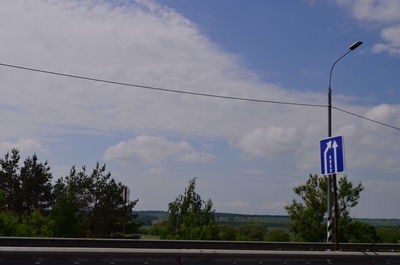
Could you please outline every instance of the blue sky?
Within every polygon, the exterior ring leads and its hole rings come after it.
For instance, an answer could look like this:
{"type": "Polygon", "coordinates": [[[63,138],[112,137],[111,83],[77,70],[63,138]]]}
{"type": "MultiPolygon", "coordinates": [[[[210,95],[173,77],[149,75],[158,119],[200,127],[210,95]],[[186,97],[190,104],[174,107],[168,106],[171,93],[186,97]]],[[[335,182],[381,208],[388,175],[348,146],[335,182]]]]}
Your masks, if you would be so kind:
{"type": "MultiPolygon", "coordinates": [[[[200,30],[204,33],[213,41],[231,53],[239,56],[245,66],[255,72],[261,80],[279,84],[289,89],[308,91],[323,92],[327,86],[327,75],[333,61],[345,51],[348,46],[357,40],[363,40],[365,44],[356,51],[364,54],[380,41],[380,26],[360,21],[349,15],[349,11],[332,1],[254,1],[250,4],[246,1],[197,1],[165,1],[160,2],[177,10],[199,26],[200,30]]],[[[334,73],[341,78],[335,78],[334,83],[338,93],[360,97],[359,104],[395,103],[391,93],[396,93],[394,88],[400,79],[395,79],[397,58],[371,54],[357,58],[348,58],[334,73]],[[380,89],[375,88],[379,85],[380,89]]]]}
{"type": "MultiPolygon", "coordinates": [[[[333,76],[333,105],[394,126],[400,127],[399,83],[400,27],[400,1],[333,0],[305,1],[218,0],[186,1],[159,0],[151,1],[61,0],[53,1],[5,0],[0,9],[0,23],[4,31],[1,37],[0,62],[38,68],[123,82],[236,97],[244,97],[326,105],[330,65],[356,41],[361,40],[365,43],[338,63],[333,76]]],[[[0,71],[2,96],[0,102],[2,129],[0,133],[0,150],[3,154],[13,147],[19,148],[25,157],[37,153],[40,159],[49,161],[56,178],[67,174],[72,165],[93,167],[97,161],[106,163],[113,176],[130,187],[132,199],[139,198],[138,210],[166,210],[168,203],[183,191],[189,179],[198,177],[198,190],[204,199],[211,198],[217,211],[253,214],[286,214],[284,206],[294,198],[292,187],[305,182],[309,173],[319,174],[319,140],[327,136],[327,109],[319,107],[304,107],[233,101],[151,91],[137,88],[116,86],[22,71],[1,67],[0,71]]],[[[344,135],[347,174],[354,183],[362,182],[366,189],[362,194],[360,204],[350,213],[356,217],[399,218],[400,154],[399,131],[374,124],[334,110],[333,115],[333,135],[344,135]]]]}

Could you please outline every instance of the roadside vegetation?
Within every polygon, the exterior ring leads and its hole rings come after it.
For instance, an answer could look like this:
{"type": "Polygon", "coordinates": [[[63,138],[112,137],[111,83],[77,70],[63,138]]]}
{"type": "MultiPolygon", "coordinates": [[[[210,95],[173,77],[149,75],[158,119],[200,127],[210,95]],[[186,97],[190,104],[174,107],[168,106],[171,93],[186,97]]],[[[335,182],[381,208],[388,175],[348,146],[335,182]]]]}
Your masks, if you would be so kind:
{"type": "MultiPolygon", "coordinates": [[[[287,242],[291,241],[308,242],[326,242],[326,221],[324,217],[326,209],[327,178],[311,174],[305,184],[293,188],[295,194],[300,197],[300,201],[294,200],[286,208],[288,216],[245,215],[222,213],[216,213],[212,208],[212,200],[203,201],[195,191],[196,179],[191,180],[183,195],[179,195],[174,202],[170,202],[168,212],[156,211],[140,212],[138,220],[143,226],[140,230],[145,238],[162,239],[204,239],[242,241],[264,241],[287,242]],[[199,220],[208,220],[202,224],[199,220]],[[190,230],[189,227],[196,227],[190,230]]],[[[338,202],[340,209],[340,242],[361,243],[400,243],[400,220],[393,220],[361,219],[353,220],[350,216],[350,209],[358,204],[361,192],[365,189],[361,183],[354,185],[349,181],[347,175],[339,178],[338,193],[338,202]]]]}
{"type": "MultiPolygon", "coordinates": [[[[203,200],[196,190],[196,178],[191,179],[184,191],[168,204],[168,212],[156,211],[135,212],[134,208],[138,201],[124,201],[122,194],[126,186],[114,179],[104,165],[97,163],[91,171],[84,166],[78,169],[73,165],[68,175],[55,180],[47,161],[41,162],[35,154],[22,161],[18,150],[14,149],[0,158],[0,236],[45,237],[57,237],[116,238],[167,239],[180,240],[216,240],[239,241],[273,241],[277,242],[300,241],[324,242],[326,235],[326,221],[324,217],[326,210],[326,177],[310,175],[305,184],[300,185],[292,189],[299,199],[286,206],[288,216],[246,215],[223,213],[216,213],[211,199],[203,200]]],[[[361,192],[365,189],[361,183],[353,185],[346,176],[339,178],[338,188],[340,212],[340,242],[387,243],[400,243],[400,220],[372,219],[350,219],[350,210],[358,204],[361,192]]]]}
{"type": "Polygon", "coordinates": [[[60,178],[53,182],[53,176],[47,162],[40,162],[36,155],[26,158],[21,164],[19,150],[13,149],[0,159],[0,236],[47,237],[104,237],[108,238],[128,236],[133,238],[137,237],[138,226],[135,222],[136,215],[132,211],[138,200],[124,202],[121,195],[125,187],[122,183],[116,181],[106,169],[105,165],[96,164],[95,168],[89,173],[84,166],[79,170],[72,166],[68,176],[60,178]]]}

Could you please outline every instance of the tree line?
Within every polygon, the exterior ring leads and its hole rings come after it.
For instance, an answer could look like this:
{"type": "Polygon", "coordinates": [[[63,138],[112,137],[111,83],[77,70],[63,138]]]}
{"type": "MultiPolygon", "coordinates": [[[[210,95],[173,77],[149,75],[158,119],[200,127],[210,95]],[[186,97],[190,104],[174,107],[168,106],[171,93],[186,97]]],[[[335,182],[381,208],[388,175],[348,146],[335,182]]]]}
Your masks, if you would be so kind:
{"type": "Polygon", "coordinates": [[[121,195],[125,187],[122,183],[116,181],[106,169],[105,165],[96,164],[93,170],[88,172],[85,166],[79,169],[73,166],[68,175],[53,181],[53,176],[47,161],[41,163],[36,154],[27,158],[21,163],[20,153],[17,149],[13,149],[0,159],[0,236],[7,236],[85,237],[122,237],[124,232],[131,237],[137,237],[138,226],[135,222],[136,215],[132,213],[137,201],[124,201],[121,195]]]}
{"type": "Polygon", "coordinates": [[[201,199],[201,196],[195,191],[196,185],[196,178],[192,178],[189,182],[184,194],[177,196],[175,200],[169,203],[168,208],[168,217],[165,221],[157,223],[146,229],[141,229],[142,233],[154,235],[158,235],[161,239],[188,240],[218,240],[241,241],[289,241],[289,234],[282,229],[275,229],[269,230],[265,224],[249,224],[237,226],[226,224],[217,224],[215,217],[215,212],[212,201],[209,199],[205,201],[201,199]]]}
{"type": "MultiPolygon", "coordinates": [[[[290,219],[289,229],[270,229],[264,224],[248,224],[244,225],[216,224],[215,211],[211,200],[204,201],[195,191],[196,178],[190,180],[184,194],[179,195],[173,202],[169,203],[167,219],[142,229],[142,233],[158,236],[162,239],[217,240],[264,241],[326,242],[326,220],[325,215],[327,208],[327,184],[328,180],[326,176],[319,176],[310,174],[305,184],[293,188],[294,193],[300,198],[285,207],[290,219]]],[[[373,225],[352,219],[350,215],[350,209],[356,206],[359,202],[360,195],[364,188],[361,183],[354,185],[345,174],[338,180],[338,196],[340,232],[339,238],[340,242],[363,243],[376,243],[380,242],[391,243],[400,243],[400,229],[381,228],[376,229],[373,225]]]]}
{"type": "MultiPolygon", "coordinates": [[[[270,229],[264,224],[229,225],[231,224],[217,224],[212,199],[203,200],[196,190],[196,178],[191,179],[183,194],[178,195],[168,206],[168,216],[165,221],[156,223],[149,227],[141,227],[136,221],[137,215],[132,211],[139,200],[125,201],[122,194],[126,186],[114,179],[103,164],[98,163],[89,172],[84,165],[81,169],[72,166],[67,176],[54,180],[48,161],[40,162],[36,154],[21,161],[18,149],[13,149],[0,158],[0,236],[73,237],[96,237],[111,238],[120,237],[139,238],[139,227],[142,234],[155,235],[162,239],[187,240],[289,241],[326,242],[326,221],[324,217],[327,207],[327,180],[325,176],[310,175],[305,184],[297,186],[292,190],[301,200],[293,200],[291,204],[285,207],[291,221],[288,229],[270,229]]],[[[361,192],[365,189],[361,183],[355,185],[348,180],[347,176],[341,176],[338,185],[338,198],[340,217],[340,242],[377,242],[400,243],[400,229],[382,228],[376,229],[373,225],[350,219],[350,209],[358,204],[361,192]]]]}

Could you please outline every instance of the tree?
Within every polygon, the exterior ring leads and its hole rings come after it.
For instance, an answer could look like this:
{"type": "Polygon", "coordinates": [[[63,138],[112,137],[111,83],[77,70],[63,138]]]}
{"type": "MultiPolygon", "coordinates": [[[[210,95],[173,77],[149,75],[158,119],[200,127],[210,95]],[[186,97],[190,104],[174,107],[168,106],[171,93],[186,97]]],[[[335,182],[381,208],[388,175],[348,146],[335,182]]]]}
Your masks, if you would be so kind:
{"type": "Polygon", "coordinates": [[[13,236],[17,235],[19,222],[18,224],[18,216],[13,212],[8,210],[4,210],[0,212],[0,236],[13,236]]]}
{"type": "Polygon", "coordinates": [[[20,157],[18,149],[12,149],[10,154],[9,152],[5,154],[4,158],[0,159],[0,189],[3,193],[5,197],[5,203],[2,209],[5,209],[13,211],[20,217],[20,221],[23,213],[30,214],[36,210],[42,210],[52,205],[52,187],[51,183],[52,175],[46,160],[44,163],[39,162],[35,153],[32,158],[28,157],[24,162],[21,168],[19,166],[20,157]]]}
{"type": "Polygon", "coordinates": [[[37,209],[29,215],[24,215],[22,218],[22,223],[18,224],[18,228],[17,231],[16,236],[31,237],[49,237],[53,236],[53,221],[49,217],[42,215],[37,209]]]}
{"type": "Polygon", "coordinates": [[[118,183],[111,177],[111,173],[106,171],[105,165],[101,166],[97,163],[90,176],[91,181],[93,184],[91,187],[91,194],[93,194],[93,208],[91,222],[92,231],[103,236],[109,237],[117,231],[121,231],[122,225],[125,221],[128,228],[128,233],[133,233],[137,232],[137,228],[134,222],[137,214],[133,214],[133,208],[139,200],[124,202],[122,195],[125,187],[122,183],[118,183]]]}
{"type": "Polygon", "coordinates": [[[91,174],[87,174],[85,166],[78,172],[75,167],[71,168],[69,176],[60,179],[55,183],[54,192],[56,199],[56,203],[51,213],[52,217],[55,221],[56,236],[79,236],[102,237],[114,237],[122,233],[122,226],[125,221],[127,225],[127,233],[132,235],[136,233],[138,228],[135,222],[136,215],[132,211],[138,200],[127,202],[123,201],[122,193],[125,186],[111,177],[111,173],[106,171],[106,166],[97,163],[91,174]]]}
{"type": "Polygon", "coordinates": [[[263,241],[265,238],[268,232],[267,226],[264,224],[244,224],[246,225],[241,225],[236,227],[236,233],[235,240],[240,241],[263,241]]]}
{"type": "Polygon", "coordinates": [[[32,158],[28,157],[25,161],[20,171],[21,187],[21,191],[23,195],[23,210],[29,213],[46,208],[50,207],[53,203],[52,192],[52,186],[51,182],[52,178],[52,174],[48,165],[47,160],[43,163],[38,162],[37,154],[33,154],[32,158]]]}
{"type": "Polygon", "coordinates": [[[236,240],[236,230],[234,226],[233,225],[225,224],[219,224],[218,226],[217,224],[217,229],[218,233],[217,237],[219,240],[232,241],[236,240]]]}
{"type": "Polygon", "coordinates": [[[58,197],[56,203],[52,209],[50,213],[50,219],[54,221],[53,228],[53,232],[55,236],[60,237],[86,237],[85,218],[84,213],[79,207],[79,205],[75,197],[70,193],[66,193],[58,197]]]}
{"type": "MultiPolygon", "coordinates": [[[[2,210],[0,213],[0,236],[52,236],[52,227],[53,223],[50,219],[44,216],[37,210],[36,210],[30,215],[25,214],[19,218],[14,211],[7,210],[2,210]]],[[[5,202],[4,196],[2,192],[0,192],[0,206],[3,206],[5,202]]]]}
{"type": "Polygon", "coordinates": [[[289,242],[290,240],[290,236],[285,230],[281,229],[271,229],[268,233],[265,239],[266,241],[279,242],[289,242]]]}
{"type": "MultiPolygon", "coordinates": [[[[328,180],[327,176],[319,176],[310,174],[309,178],[304,185],[299,185],[293,189],[296,195],[297,195],[301,198],[302,202],[300,202],[293,200],[292,204],[285,207],[292,221],[289,230],[295,234],[295,240],[313,242],[321,242],[326,240],[326,222],[324,216],[327,209],[327,184],[328,180]]],[[[338,203],[340,215],[341,237],[343,240],[344,232],[351,221],[349,214],[350,208],[355,207],[358,203],[361,191],[365,189],[360,182],[356,187],[349,181],[346,175],[339,179],[338,184],[338,203]]]]}
{"type": "Polygon", "coordinates": [[[47,162],[40,162],[36,154],[20,163],[20,155],[18,149],[13,149],[0,158],[0,235],[15,236],[53,236],[84,237],[88,236],[95,237],[119,237],[125,232],[131,237],[137,236],[138,226],[135,221],[136,215],[132,211],[138,200],[130,201],[124,201],[122,194],[126,186],[111,177],[111,173],[106,171],[106,166],[97,163],[91,174],[87,174],[85,166],[79,171],[73,166],[68,176],[59,179],[52,185],[52,174],[47,162]]]}
{"type": "Polygon", "coordinates": [[[22,205],[20,197],[21,195],[21,188],[19,176],[19,163],[20,157],[18,149],[11,149],[11,155],[8,151],[5,155],[4,158],[0,159],[0,167],[1,165],[0,174],[0,189],[3,194],[5,203],[2,206],[2,210],[12,210],[22,212],[22,205]]]}
{"type": "Polygon", "coordinates": [[[344,227],[343,236],[343,241],[351,243],[376,243],[381,242],[381,239],[378,234],[375,227],[371,224],[365,223],[358,221],[353,221],[348,224],[348,225],[344,227]]]}
{"type": "Polygon", "coordinates": [[[212,201],[210,199],[206,202],[201,199],[200,195],[195,192],[196,178],[193,178],[189,183],[183,195],[179,195],[173,202],[169,203],[168,215],[168,219],[166,223],[166,234],[162,237],[174,239],[187,239],[192,240],[211,239],[215,239],[217,235],[216,223],[214,213],[212,201]]]}
{"type": "Polygon", "coordinates": [[[378,232],[379,237],[381,238],[384,243],[400,243],[400,229],[398,228],[380,227],[377,232],[378,232]]]}

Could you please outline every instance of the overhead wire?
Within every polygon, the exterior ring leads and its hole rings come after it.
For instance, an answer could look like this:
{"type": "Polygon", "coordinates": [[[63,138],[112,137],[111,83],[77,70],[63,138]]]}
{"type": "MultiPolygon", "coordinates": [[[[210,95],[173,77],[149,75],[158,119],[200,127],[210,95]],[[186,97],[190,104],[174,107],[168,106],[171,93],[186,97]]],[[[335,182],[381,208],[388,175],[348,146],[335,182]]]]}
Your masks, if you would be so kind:
{"type": "Polygon", "coordinates": [[[311,107],[327,107],[327,105],[292,102],[281,101],[269,100],[265,99],[247,98],[242,97],[226,96],[214,94],[205,93],[190,91],[171,89],[164,88],[144,85],[115,81],[84,76],[64,73],[34,68],[3,63],[0,63],[0,66],[42,73],[72,78],[78,79],[98,82],[116,85],[127,86],[159,91],[199,96],[216,98],[233,100],[254,102],[265,103],[277,104],[288,105],[300,106],[311,107]]]}
{"type": "Polygon", "coordinates": [[[332,109],[334,109],[341,112],[346,113],[346,114],[354,116],[368,121],[371,122],[384,126],[400,131],[400,128],[395,126],[378,121],[374,120],[364,116],[354,113],[338,107],[332,106],[332,109]]]}
{"type": "MultiPolygon", "coordinates": [[[[170,89],[159,87],[151,86],[129,83],[97,78],[89,77],[80,75],[70,74],[46,70],[42,69],[3,63],[0,62],[0,66],[22,70],[35,72],[65,77],[110,84],[124,86],[133,87],[151,90],[189,95],[224,99],[242,101],[264,103],[275,104],[288,105],[308,107],[322,107],[324,108],[329,107],[327,105],[319,104],[304,103],[272,100],[240,97],[228,96],[190,91],[182,90],[170,89]]],[[[372,119],[332,105],[332,109],[366,120],[370,122],[391,128],[400,131],[400,128],[395,126],[372,119]]]]}

